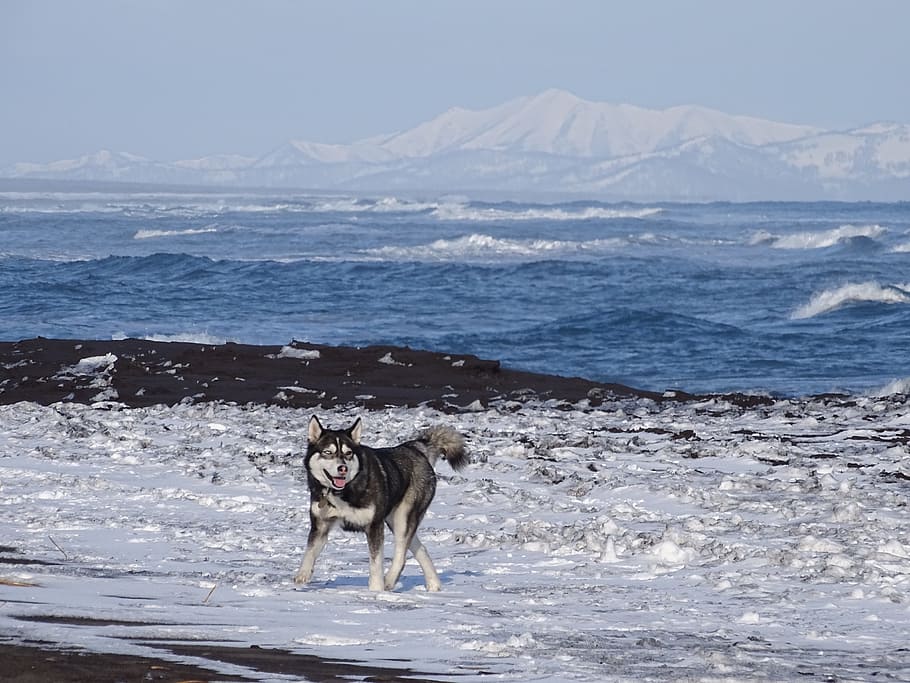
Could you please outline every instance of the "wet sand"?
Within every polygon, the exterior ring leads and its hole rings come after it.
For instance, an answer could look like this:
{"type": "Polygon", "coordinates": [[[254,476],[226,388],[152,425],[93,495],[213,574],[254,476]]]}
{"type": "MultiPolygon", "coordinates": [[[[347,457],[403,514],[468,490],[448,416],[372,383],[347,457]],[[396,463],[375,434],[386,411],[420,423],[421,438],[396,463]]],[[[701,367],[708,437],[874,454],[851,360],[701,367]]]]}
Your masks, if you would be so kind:
{"type": "Polygon", "coordinates": [[[270,648],[215,646],[186,643],[152,645],[179,657],[190,657],[211,662],[243,667],[247,673],[231,675],[219,672],[215,669],[148,657],[60,649],[53,643],[0,643],[0,680],[15,683],[103,683],[153,681],[169,683],[190,683],[194,681],[255,681],[280,675],[299,677],[304,680],[332,683],[354,680],[386,681],[392,683],[434,683],[440,680],[407,668],[406,662],[388,667],[335,660],[270,648]]]}

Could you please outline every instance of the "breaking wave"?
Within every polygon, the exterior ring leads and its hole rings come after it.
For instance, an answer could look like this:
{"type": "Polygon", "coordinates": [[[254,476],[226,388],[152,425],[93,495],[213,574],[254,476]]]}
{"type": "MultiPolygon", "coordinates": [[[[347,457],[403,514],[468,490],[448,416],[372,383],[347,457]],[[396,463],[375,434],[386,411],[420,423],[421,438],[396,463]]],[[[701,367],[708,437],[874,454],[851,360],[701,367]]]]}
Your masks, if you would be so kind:
{"type": "Polygon", "coordinates": [[[363,251],[366,255],[384,260],[417,261],[486,261],[507,258],[536,260],[577,257],[589,253],[628,246],[631,242],[624,238],[615,238],[584,241],[498,238],[485,234],[475,233],[452,239],[440,239],[428,244],[412,246],[385,246],[363,251]]]}
{"type": "Polygon", "coordinates": [[[875,239],[881,236],[886,232],[885,228],[879,225],[868,225],[862,226],[844,225],[830,230],[801,232],[785,235],[777,235],[764,231],[757,232],[749,242],[753,245],[765,245],[778,249],[818,249],[830,247],[845,243],[857,238],[875,239]]]}
{"type": "Polygon", "coordinates": [[[463,204],[441,204],[432,212],[433,216],[442,220],[455,221],[501,221],[546,220],[554,221],[567,220],[605,220],[628,218],[646,218],[661,213],[662,208],[630,208],[620,209],[601,207],[579,207],[575,208],[555,207],[536,207],[516,209],[509,209],[497,207],[482,207],[463,204]]]}
{"type": "Polygon", "coordinates": [[[870,392],[870,395],[878,397],[883,397],[904,394],[910,394],[910,377],[896,379],[884,386],[870,392]]]}
{"type": "Polygon", "coordinates": [[[434,202],[429,203],[416,201],[411,201],[392,196],[376,199],[361,199],[353,197],[342,197],[322,200],[312,204],[311,209],[316,212],[327,212],[350,213],[364,212],[381,213],[418,213],[433,210],[439,205],[434,202]]]}
{"type": "MultiPolygon", "coordinates": [[[[551,221],[578,221],[646,218],[661,213],[663,209],[655,207],[615,207],[600,205],[590,206],[570,204],[526,205],[510,203],[474,203],[465,197],[450,195],[430,200],[421,200],[392,196],[367,197],[346,195],[296,195],[229,193],[214,195],[200,194],[141,192],[128,195],[121,193],[94,193],[85,195],[64,193],[0,193],[0,213],[51,213],[55,214],[120,213],[131,215],[199,217],[228,214],[314,214],[333,213],[345,215],[368,214],[424,214],[441,221],[483,222],[544,220],[551,221]]],[[[139,239],[158,236],[140,231],[139,239]]]]}
{"type": "MultiPolygon", "coordinates": [[[[222,345],[232,340],[224,338],[226,337],[212,335],[206,332],[181,332],[183,333],[165,334],[145,334],[140,337],[145,340],[160,342],[178,342],[211,345],[222,345]]],[[[115,341],[127,339],[131,336],[121,331],[111,335],[111,339],[115,341]]]]}
{"type": "Polygon", "coordinates": [[[822,315],[847,305],[862,303],[903,304],[910,303],[910,283],[898,285],[881,285],[875,282],[848,284],[821,292],[813,296],[808,303],[794,311],[791,315],[791,319],[807,319],[822,315]]]}
{"type": "Polygon", "coordinates": [[[218,229],[214,227],[201,228],[178,230],[140,230],[135,233],[133,237],[134,240],[139,240],[174,237],[195,235],[218,232],[218,229]]]}

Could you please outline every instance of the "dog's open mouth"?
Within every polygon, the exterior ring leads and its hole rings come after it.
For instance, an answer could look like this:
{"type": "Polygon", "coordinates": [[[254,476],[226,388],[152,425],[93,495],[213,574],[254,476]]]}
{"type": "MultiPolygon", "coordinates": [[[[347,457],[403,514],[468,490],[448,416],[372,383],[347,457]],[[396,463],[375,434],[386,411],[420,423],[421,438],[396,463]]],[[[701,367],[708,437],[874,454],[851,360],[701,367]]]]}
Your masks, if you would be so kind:
{"type": "Polygon", "coordinates": [[[331,475],[326,471],[325,473],[326,475],[332,483],[333,488],[340,490],[344,488],[347,482],[346,478],[343,476],[331,475]]]}

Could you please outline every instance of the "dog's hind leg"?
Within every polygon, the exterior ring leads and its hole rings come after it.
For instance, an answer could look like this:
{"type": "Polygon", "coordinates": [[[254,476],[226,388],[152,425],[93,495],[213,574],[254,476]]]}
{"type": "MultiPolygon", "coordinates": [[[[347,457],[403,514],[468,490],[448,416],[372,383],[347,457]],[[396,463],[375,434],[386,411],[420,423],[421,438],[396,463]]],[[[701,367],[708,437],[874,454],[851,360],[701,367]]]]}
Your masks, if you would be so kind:
{"type": "Polygon", "coordinates": [[[388,571],[385,577],[385,590],[393,590],[403,570],[406,559],[407,548],[405,539],[402,539],[399,535],[395,535],[395,547],[393,557],[388,571]]]}
{"type": "MultiPolygon", "coordinates": [[[[393,532],[395,541],[395,548],[393,558],[385,579],[385,586],[387,590],[392,590],[399,579],[406,561],[406,554],[409,549],[419,564],[424,574],[428,591],[440,591],[441,583],[431,559],[426,549],[416,536],[417,524],[409,524],[406,511],[397,511],[387,520],[393,532]]],[[[419,518],[415,521],[419,523],[419,518]]]]}
{"type": "Polygon", "coordinates": [[[408,516],[409,510],[403,507],[398,507],[386,520],[394,535],[394,552],[389,569],[385,576],[385,590],[393,590],[403,570],[406,560],[407,551],[416,530],[416,525],[412,526],[409,522],[408,516]]]}
{"type": "Polygon", "coordinates": [[[427,591],[434,592],[441,590],[441,582],[434,565],[425,547],[415,534],[412,539],[409,548],[422,569],[425,579],[427,591]]]}

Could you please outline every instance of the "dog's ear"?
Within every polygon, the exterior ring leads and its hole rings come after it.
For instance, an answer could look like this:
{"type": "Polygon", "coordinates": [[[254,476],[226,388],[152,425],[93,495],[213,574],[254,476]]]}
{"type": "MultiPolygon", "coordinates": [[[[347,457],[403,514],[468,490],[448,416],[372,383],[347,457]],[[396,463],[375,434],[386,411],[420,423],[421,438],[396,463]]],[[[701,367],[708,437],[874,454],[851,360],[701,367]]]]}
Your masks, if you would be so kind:
{"type": "Polygon", "coordinates": [[[323,432],[323,427],[315,414],[310,419],[308,426],[308,439],[310,443],[315,443],[321,436],[323,432]]]}
{"type": "Polygon", "coordinates": [[[352,426],[346,431],[352,440],[355,444],[359,444],[361,439],[362,428],[361,419],[358,417],[352,426]]]}

